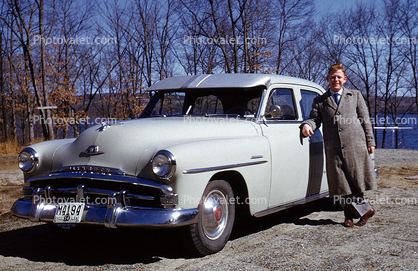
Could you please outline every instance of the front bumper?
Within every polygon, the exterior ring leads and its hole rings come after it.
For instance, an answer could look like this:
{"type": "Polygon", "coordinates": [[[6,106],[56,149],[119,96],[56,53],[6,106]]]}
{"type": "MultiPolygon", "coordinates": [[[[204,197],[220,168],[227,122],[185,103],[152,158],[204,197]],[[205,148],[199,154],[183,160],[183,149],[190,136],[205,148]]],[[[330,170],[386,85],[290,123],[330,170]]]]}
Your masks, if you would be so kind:
{"type": "Polygon", "coordinates": [[[125,227],[136,227],[153,228],[176,227],[197,223],[198,208],[184,209],[176,207],[177,203],[177,195],[173,193],[172,188],[166,185],[156,183],[152,181],[124,175],[98,173],[94,172],[61,172],[28,179],[23,189],[25,198],[17,200],[11,209],[13,215],[36,222],[42,221],[47,222],[53,222],[59,200],[66,202],[78,201],[86,203],[80,224],[103,225],[110,228],[125,227]],[[94,199],[108,199],[103,203],[97,204],[94,199]],[[65,183],[69,186],[50,187],[65,183]],[[117,187],[125,189],[118,190],[117,187]]]}
{"type": "MultiPolygon", "coordinates": [[[[125,227],[165,228],[182,226],[197,223],[197,219],[198,209],[176,209],[154,208],[128,207],[124,207],[118,203],[110,204],[106,207],[94,206],[85,205],[83,218],[80,224],[97,225],[103,225],[110,228],[125,227]]],[[[46,203],[42,201],[35,203],[27,199],[20,199],[16,201],[11,209],[12,214],[19,217],[29,219],[35,222],[43,221],[46,222],[52,222],[58,205],[54,203],[46,203]]]]}

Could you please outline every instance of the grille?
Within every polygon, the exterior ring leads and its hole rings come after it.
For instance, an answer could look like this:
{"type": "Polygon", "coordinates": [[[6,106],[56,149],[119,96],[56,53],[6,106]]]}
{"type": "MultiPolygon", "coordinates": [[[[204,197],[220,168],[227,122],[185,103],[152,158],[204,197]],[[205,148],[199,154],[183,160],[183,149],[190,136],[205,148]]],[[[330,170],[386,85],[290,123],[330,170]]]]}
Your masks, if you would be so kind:
{"type": "Polygon", "coordinates": [[[62,178],[58,179],[39,180],[31,182],[31,187],[24,187],[24,196],[29,199],[35,189],[40,189],[39,194],[40,192],[42,198],[56,203],[60,202],[77,201],[80,197],[80,191],[82,191],[82,196],[87,205],[101,205],[106,206],[109,202],[109,194],[117,193],[118,201],[123,201],[123,204],[127,206],[140,207],[150,207],[161,208],[160,197],[161,193],[158,188],[135,184],[99,180],[83,179],[68,179],[62,178]],[[122,198],[121,191],[125,191],[122,198]]]}

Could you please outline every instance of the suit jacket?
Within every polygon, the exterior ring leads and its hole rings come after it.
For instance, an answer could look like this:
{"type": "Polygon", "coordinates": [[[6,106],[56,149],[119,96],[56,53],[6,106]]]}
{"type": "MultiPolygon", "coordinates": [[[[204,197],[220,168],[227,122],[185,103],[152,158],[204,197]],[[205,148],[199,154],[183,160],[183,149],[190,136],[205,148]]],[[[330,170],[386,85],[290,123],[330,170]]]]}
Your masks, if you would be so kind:
{"type": "Polygon", "coordinates": [[[373,131],[367,107],[363,96],[359,91],[343,88],[342,95],[338,106],[329,91],[320,96],[316,97],[313,102],[310,118],[303,123],[311,126],[313,130],[318,129],[323,123],[323,134],[325,150],[327,176],[330,195],[348,195],[356,193],[361,193],[367,190],[372,190],[377,188],[373,165],[367,149],[368,146],[375,146],[373,131]]]}

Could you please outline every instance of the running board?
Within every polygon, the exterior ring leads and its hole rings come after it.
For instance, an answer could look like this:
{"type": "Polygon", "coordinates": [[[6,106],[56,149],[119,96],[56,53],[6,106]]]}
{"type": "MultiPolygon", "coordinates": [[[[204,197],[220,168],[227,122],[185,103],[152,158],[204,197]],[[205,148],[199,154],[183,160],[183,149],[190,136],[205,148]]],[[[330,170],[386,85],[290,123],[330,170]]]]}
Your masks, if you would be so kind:
{"type": "Polygon", "coordinates": [[[261,217],[286,209],[299,205],[307,203],[321,198],[325,197],[329,195],[329,191],[321,193],[312,195],[308,197],[295,201],[269,208],[265,210],[254,213],[255,218],[256,217],[261,217]]]}

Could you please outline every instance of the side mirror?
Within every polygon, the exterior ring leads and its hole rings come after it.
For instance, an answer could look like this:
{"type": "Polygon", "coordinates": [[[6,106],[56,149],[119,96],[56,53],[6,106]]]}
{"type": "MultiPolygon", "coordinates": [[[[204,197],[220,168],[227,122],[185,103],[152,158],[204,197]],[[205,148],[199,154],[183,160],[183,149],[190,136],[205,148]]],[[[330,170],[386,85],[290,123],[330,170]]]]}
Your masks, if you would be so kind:
{"type": "Polygon", "coordinates": [[[281,107],[278,105],[273,105],[269,108],[269,112],[263,115],[263,117],[268,116],[272,117],[274,117],[272,118],[277,117],[281,115],[281,107]]]}

